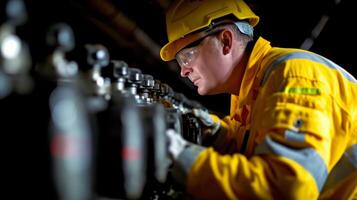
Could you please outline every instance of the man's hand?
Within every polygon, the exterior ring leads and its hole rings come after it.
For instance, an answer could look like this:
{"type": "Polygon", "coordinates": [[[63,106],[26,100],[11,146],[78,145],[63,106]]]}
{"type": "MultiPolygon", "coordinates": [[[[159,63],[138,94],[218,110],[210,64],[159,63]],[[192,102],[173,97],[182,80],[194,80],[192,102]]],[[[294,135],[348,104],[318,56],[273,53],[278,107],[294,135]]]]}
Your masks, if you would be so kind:
{"type": "Polygon", "coordinates": [[[205,147],[191,143],[187,141],[178,133],[174,129],[170,129],[166,131],[166,135],[168,140],[168,145],[169,143],[168,149],[169,157],[171,157],[172,164],[170,170],[172,177],[179,183],[183,185],[186,183],[186,179],[190,169],[193,163],[201,152],[201,151],[205,150],[205,147]]]}
{"type": "Polygon", "coordinates": [[[203,128],[204,137],[210,137],[216,134],[220,128],[220,123],[218,122],[214,122],[214,120],[213,120],[208,112],[201,109],[193,109],[193,112],[194,116],[198,118],[202,123],[205,126],[207,126],[203,128]]]}
{"type": "Polygon", "coordinates": [[[166,131],[166,136],[167,134],[169,144],[168,149],[168,151],[171,157],[172,157],[175,161],[177,158],[188,145],[189,143],[178,133],[174,130],[172,129],[170,129],[166,131]]]}

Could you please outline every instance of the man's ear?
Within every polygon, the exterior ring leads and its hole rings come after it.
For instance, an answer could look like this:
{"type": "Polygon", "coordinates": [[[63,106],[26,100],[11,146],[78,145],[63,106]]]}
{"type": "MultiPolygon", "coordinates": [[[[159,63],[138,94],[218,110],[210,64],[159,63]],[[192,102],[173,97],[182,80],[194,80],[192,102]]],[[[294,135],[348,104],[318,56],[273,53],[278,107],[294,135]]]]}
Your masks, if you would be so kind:
{"type": "Polygon", "coordinates": [[[225,29],[221,32],[220,36],[220,40],[222,44],[223,47],[222,52],[225,56],[226,55],[231,52],[232,48],[233,40],[233,33],[232,31],[228,29],[225,29]]]}

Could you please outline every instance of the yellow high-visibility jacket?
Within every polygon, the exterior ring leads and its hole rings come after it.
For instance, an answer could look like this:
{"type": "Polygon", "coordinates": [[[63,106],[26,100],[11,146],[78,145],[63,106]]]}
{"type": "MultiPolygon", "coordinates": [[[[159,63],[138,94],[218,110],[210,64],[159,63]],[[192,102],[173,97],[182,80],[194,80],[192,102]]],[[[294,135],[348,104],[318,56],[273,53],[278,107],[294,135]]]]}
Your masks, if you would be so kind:
{"type": "Polygon", "coordinates": [[[316,199],[350,198],[357,196],[357,80],[343,69],[331,61],[319,55],[304,50],[272,47],[265,39],[259,37],[254,46],[241,85],[239,96],[231,95],[231,114],[220,121],[222,128],[214,148],[202,148],[193,144],[185,149],[176,162],[181,168],[187,191],[198,199],[316,199]]]}

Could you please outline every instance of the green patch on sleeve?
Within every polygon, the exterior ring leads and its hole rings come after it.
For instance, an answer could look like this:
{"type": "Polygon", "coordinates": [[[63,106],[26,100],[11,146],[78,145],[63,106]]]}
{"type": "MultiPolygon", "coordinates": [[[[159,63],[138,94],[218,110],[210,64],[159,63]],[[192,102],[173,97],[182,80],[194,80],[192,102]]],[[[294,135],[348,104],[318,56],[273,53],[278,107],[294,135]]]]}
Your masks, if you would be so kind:
{"type": "Polygon", "coordinates": [[[284,88],[283,91],[284,93],[295,94],[314,95],[319,95],[321,94],[321,90],[318,88],[302,88],[286,87],[288,88],[284,88]]]}

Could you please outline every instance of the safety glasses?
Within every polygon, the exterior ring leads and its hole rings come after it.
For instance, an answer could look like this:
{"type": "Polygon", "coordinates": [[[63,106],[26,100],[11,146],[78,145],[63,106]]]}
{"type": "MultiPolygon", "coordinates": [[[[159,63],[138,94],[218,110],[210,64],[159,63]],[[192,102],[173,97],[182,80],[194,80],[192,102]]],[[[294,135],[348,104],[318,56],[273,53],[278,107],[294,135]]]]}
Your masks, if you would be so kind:
{"type": "Polygon", "coordinates": [[[206,37],[218,34],[222,29],[221,30],[217,30],[212,32],[205,35],[199,39],[195,41],[178,52],[175,57],[177,61],[181,68],[186,67],[186,68],[191,66],[191,65],[197,58],[199,54],[199,48],[202,42],[206,37]]]}

